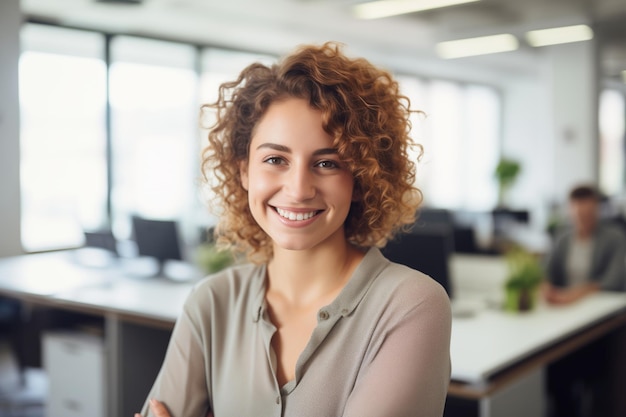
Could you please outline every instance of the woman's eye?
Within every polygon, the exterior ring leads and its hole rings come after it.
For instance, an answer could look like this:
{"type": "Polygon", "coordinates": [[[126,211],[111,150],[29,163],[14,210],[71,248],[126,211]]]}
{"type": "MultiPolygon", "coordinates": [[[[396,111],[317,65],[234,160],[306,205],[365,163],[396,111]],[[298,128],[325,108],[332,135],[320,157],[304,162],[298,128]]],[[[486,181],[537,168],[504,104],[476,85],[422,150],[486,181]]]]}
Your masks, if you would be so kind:
{"type": "Polygon", "coordinates": [[[339,166],[340,165],[336,162],[331,160],[325,160],[317,163],[317,166],[321,168],[330,169],[338,168],[339,166]]]}
{"type": "Polygon", "coordinates": [[[278,165],[284,163],[283,159],[279,157],[269,157],[265,159],[264,162],[273,165],[278,165]]]}

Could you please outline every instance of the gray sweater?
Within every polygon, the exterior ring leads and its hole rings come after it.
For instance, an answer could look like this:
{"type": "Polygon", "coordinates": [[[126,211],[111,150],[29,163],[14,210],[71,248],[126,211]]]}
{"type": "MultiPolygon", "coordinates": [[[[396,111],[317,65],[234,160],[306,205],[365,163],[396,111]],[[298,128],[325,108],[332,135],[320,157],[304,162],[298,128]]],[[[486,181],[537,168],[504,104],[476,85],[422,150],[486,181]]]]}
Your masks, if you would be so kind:
{"type": "MultiPolygon", "coordinates": [[[[270,341],[276,329],[269,319],[265,297],[266,267],[249,265],[230,268],[200,282],[190,296],[174,329],[162,368],[148,397],[164,401],[173,417],[205,417],[210,410],[217,417],[337,417],[341,416],[366,417],[438,417],[442,415],[450,376],[450,356],[449,350],[451,323],[449,299],[440,285],[424,274],[387,260],[378,249],[371,248],[334,302],[318,311],[318,323],[297,362],[295,379],[279,387],[275,376],[276,360],[270,341]]],[[[143,417],[148,415],[147,403],[143,410],[143,417]]]]}
{"type": "MultiPolygon", "coordinates": [[[[617,291],[624,291],[626,280],[626,238],[618,226],[611,224],[599,224],[594,232],[590,275],[588,280],[599,284],[602,290],[617,291]]],[[[568,281],[566,271],[566,265],[569,248],[574,236],[574,232],[571,228],[561,232],[556,238],[553,248],[547,260],[546,271],[550,282],[557,286],[566,286],[568,281]]]]}

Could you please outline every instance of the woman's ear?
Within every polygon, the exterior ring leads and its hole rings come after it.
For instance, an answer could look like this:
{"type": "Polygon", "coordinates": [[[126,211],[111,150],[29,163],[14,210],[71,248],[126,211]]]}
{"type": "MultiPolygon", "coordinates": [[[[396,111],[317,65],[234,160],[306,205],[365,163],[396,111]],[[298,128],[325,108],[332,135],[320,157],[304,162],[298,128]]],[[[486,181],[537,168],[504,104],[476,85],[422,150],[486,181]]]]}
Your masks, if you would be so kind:
{"type": "Polygon", "coordinates": [[[239,162],[239,168],[242,187],[247,191],[248,191],[248,183],[249,179],[248,172],[248,164],[246,160],[239,162]]]}

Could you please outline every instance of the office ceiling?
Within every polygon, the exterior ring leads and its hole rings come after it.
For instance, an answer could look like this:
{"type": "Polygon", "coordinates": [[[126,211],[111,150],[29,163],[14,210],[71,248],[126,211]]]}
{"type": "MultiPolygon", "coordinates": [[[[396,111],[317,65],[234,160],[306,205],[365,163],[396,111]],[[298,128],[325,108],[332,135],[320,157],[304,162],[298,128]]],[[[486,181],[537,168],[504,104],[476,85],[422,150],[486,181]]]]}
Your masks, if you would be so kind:
{"type": "MultiPolygon", "coordinates": [[[[583,23],[591,24],[601,45],[601,68],[605,77],[617,79],[621,71],[626,69],[626,0],[487,0],[418,13],[373,20],[358,20],[351,14],[351,6],[364,1],[353,0],[42,0],[20,0],[26,17],[42,21],[57,22],[72,26],[101,29],[106,31],[146,35],[276,53],[282,53],[301,43],[318,42],[331,39],[344,42],[359,52],[375,51],[382,56],[434,58],[434,44],[439,41],[507,32],[521,37],[528,30],[583,23]]],[[[507,70],[522,71],[533,67],[533,58],[539,53],[523,43],[519,51],[488,56],[459,59],[458,62],[507,70]]]]}

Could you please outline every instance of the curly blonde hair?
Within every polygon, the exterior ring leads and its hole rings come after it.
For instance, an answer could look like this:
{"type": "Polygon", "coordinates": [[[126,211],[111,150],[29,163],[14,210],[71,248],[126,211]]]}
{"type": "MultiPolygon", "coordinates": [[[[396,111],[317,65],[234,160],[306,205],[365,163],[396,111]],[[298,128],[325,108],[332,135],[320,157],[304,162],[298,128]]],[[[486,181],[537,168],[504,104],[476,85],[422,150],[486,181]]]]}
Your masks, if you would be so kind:
{"type": "Polygon", "coordinates": [[[319,46],[304,46],[270,67],[255,62],[244,69],[235,81],[225,83],[220,86],[218,99],[215,103],[203,105],[201,109],[216,111],[216,121],[208,135],[208,145],[202,155],[202,170],[204,178],[216,195],[215,203],[220,209],[220,221],[216,229],[219,243],[228,245],[233,249],[246,253],[251,261],[264,262],[272,257],[272,245],[269,237],[254,220],[248,205],[247,192],[242,185],[239,167],[248,160],[249,146],[255,128],[272,103],[285,98],[305,98],[313,108],[322,111],[323,129],[331,135],[339,156],[353,175],[356,200],[352,204],[344,225],[347,239],[353,244],[361,247],[382,246],[399,230],[414,222],[416,211],[423,198],[420,190],[414,186],[416,164],[409,157],[410,147],[416,146],[421,157],[422,147],[414,144],[409,136],[411,111],[409,98],[400,94],[398,84],[388,72],[377,68],[363,58],[351,59],[344,54],[338,44],[329,42],[319,46]]]}

